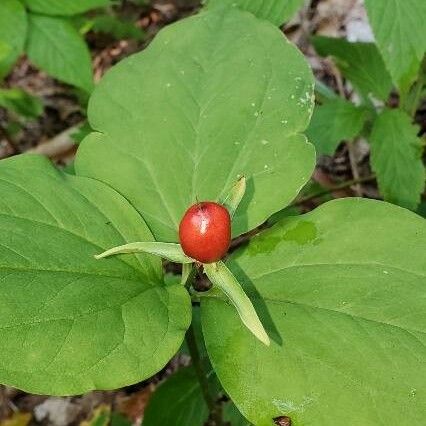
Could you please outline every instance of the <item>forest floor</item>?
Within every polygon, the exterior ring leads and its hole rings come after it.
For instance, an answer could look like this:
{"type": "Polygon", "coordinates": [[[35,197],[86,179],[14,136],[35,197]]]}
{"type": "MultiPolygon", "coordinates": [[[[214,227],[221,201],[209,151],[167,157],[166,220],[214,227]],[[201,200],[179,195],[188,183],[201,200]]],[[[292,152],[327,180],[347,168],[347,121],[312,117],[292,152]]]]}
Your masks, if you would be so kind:
{"type": "MultiPolygon", "coordinates": [[[[44,112],[37,120],[25,121],[0,108],[0,159],[25,152],[37,152],[48,156],[62,168],[72,163],[78,142],[82,133],[79,129],[86,119],[85,112],[74,89],[60,83],[35,68],[23,56],[5,82],[7,87],[20,87],[43,100],[44,112]],[[12,136],[7,136],[5,131],[13,121],[16,128],[12,136]]],[[[39,425],[59,426],[78,425],[87,426],[104,410],[111,410],[121,415],[135,425],[141,424],[145,407],[150,396],[157,385],[181,365],[190,362],[186,356],[178,356],[152,379],[127,388],[109,392],[94,392],[78,397],[57,398],[27,394],[12,388],[0,387],[0,426],[16,426],[39,425]]],[[[319,57],[310,44],[309,39],[312,34],[345,37],[351,41],[372,41],[373,37],[363,5],[362,0],[315,0],[299,12],[283,29],[286,36],[300,48],[308,59],[316,77],[332,89],[350,99],[352,95],[350,87],[330,60],[319,57]]],[[[296,204],[302,211],[308,211],[327,199],[354,195],[378,198],[377,186],[369,166],[369,150],[366,142],[359,138],[349,150],[349,144],[342,143],[334,157],[320,157],[308,190],[296,204]]],[[[129,1],[123,1],[123,5],[117,7],[116,12],[136,19],[136,25],[145,31],[144,41],[126,40],[114,40],[111,36],[89,33],[87,37],[92,56],[95,78],[97,82],[109,68],[125,57],[143,49],[163,26],[196,12],[200,6],[198,0],[154,0],[143,6],[136,6],[129,1]]],[[[426,104],[418,112],[417,120],[426,133],[426,104]]]]}

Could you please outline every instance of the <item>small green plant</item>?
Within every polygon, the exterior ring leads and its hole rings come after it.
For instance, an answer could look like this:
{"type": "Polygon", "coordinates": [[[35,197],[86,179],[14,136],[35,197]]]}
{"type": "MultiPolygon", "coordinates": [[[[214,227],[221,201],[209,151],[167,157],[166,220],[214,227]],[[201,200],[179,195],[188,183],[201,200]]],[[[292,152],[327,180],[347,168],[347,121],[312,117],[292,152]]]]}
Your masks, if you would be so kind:
{"type": "Polygon", "coordinates": [[[32,118],[36,118],[42,114],[43,110],[43,106],[39,98],[31,95],[20,89],[15,88],[9,89],[4,89],[0,88],[0,106],[14,113],[19,117],[32,118]]]}
{"type": "Polygon", "coordinates": [[[0,5],[0,41],[6,48],[7,52],[0,61],[0,78],[6,76],[20,55],[25,52],[34,64],[56,78],[90,93],[93,88],[93,81],[90,55],[84,40],[67,17],[106,4],[109,0],[80,0],[61,4],[45,0],[30,0],[26,1],[14,0],[3,0],[0,5]]]}
{"type": "Polygon", "coordinates": [[[425,167],[422,159],[426,139],[421,135],[419,127],[414,121],[416,113],[425,99],[426,73],[425,44],[418,41],[426,39],[426,6],[423,0],[403,1],[369,0],[365,2],[370,23],[376,39],[376,43],[350,42],[344,39],[318,36],[313,37],[312,42],[317,52],[322,56],[331,56],[341,73],[351,84],[356,94],[356,104],[346,99],[346,94],[341,92],[339,97],[322,96],[321,102],[316,108],[307,134],[314,144],[319,154],[333,154],[341,141],[346,140],[350,149],[356,139],[360,137],[367,139],[370,145],[370,164],[376,176],[381,194],[385,200],[413,210],[418,208],[425,186],[425,167]],[[388,102],[391,95],[398,96],[397,104],[388,102]]]}
{"type": "Polygon", "coordinates": [[[110,5],[111,0],[75,0],[62,2],[47,0],[2,0],[0,4],[0,79],[4,78],[9,72],[20,55],[25,53],[32,63],[52,76],[62,81],[89,93],[93,90],[93,75],[90,54],[82,34],[91,29],[97,32],[107,32],[118,38],[129,38],[141,39],[143,35],[142,31],[134,26],[131,22],[126,22],[111,14],[101,13],[88,18],[82,14],[88,11],[110,5]]]}
{"type": "MultiPolygon", "coordinates": [[[[180,370],[159,388],[147,410],[145,425],[178,424],[202,425],[209,415],[218,426],[229,420],[238,425],[272,426],[276,424],[365,425],[423,425],[426,406],[425,356],[426,334],[424,291],[426,272],[426,226],[423,218],[408,210],[385,202],[355,198],[329,201],[308,214],[279,218],[272,227],[261,227],[272,215],[289,205],[309,180],[315,165],[315,150],[304,135],[314,109],[314,78],[304,57],[271,22],[236,8],[210,3],[202,12],[162,29],[147,49],[120,62],[106,74],[91,96],[87,113],[93,131],[79,144],[74,175],[59,171],[44,158],[27,154],[0,161],[0,382],[34,393],[73,395],[96,389],[112,389],[145,380],[161,370],[178,351],[188,350],[193,361],[190,369],[180,370]],[[205,243],[216,255],[197,261],[198,253],[181,250],[178,228],[186,211],[200,200],[210,200],[230,212],[232,238],[257,234],[222,259],[226,238],[220,235],[220,250],[208,239],[205,243]],[[182,277],[165,275],[160,257],[182,264],[182,277]],[[201,292],[196,272],[207,274],[212,288],[201,292]]],[[[268,18],[269,2],[257,2],[259,17],[268,18]]]]}

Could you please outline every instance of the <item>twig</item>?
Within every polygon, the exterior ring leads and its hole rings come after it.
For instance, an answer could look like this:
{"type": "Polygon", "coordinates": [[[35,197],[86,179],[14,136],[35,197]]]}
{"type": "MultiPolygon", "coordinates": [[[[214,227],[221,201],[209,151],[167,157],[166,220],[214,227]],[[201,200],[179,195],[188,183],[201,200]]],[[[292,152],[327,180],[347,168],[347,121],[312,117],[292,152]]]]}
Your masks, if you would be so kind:
{"type": "MultiPolygon", "coordinates": [[[[347,144],[348,154],[349,160],[353,178],[354,180],[358,180],[361,178],[360,177],[356,160],[356,157],[354,149],[354,144],[356,143],[356,139],[352,141],[347,141],[346,146],[347,144]]],[[[361,186],[359,182],[355,184],[354,185],[354,190],[357,196],[361,197],[363,194],[361,186]]]]}
{"type": "MultiPolygon", "coordinates": [[[[354,180],[359,180],[360,177],[355,156],[354,147],[355,140],[351,141],[347,141],[346,144],[348,150],[348,154],[352,175],[354,180]]],[[[343,83],[342,75],[341,75],[340,71],[334,63],[331,64],[331,69],[334,75],[337,85],[338,90],[340,95],[343,99],[346,99],[346,95],[343,83]]],[[[358,182],[355,186],[355,191],[358,196],[362,196],[362,190],[361,186],[358,182]]]]}
{"type": "Polygon", "coordinates": [[[342,75],[341,75],[340,71],[335,64],[331,61],[330,60],[328,64],[333,75],[334,76],[338,91],[340,95],[343,99],[346,99],[346,95],[343,83],[342,75]]]}
{"type": "Polygon", "coordinates": [[[305,197],[299,199],[292,203],[293,206],[302,204],[306,202],[310,201],[314,199],[330,193],[336,191],[350,187],[358,184],[365,183],[370,181],[375,180],[376,176],[373,174],[368,176],[343,182],[342,183],[315,193],[305,197]]]}
{"type": "Polygon", "coordinates": [[[50,158],[55,158],[64,154],[77,146],[74,141],[70,136],[77,131],[82,124],[80,123],[74,126],[73,126],[58,134],[46,142],[42,143],[35,147],[27,151],[28,153],[39,154],[44,155],[50,158]]]}
{"type": "Polygon", "coordinates": [[[0,127],[0,139],[3,138],[7,143],[12,151],[13,154],[17,154],[21,152],[18,146],[15,142],[10,136],[5,129],[1,126],[0,127]]]}

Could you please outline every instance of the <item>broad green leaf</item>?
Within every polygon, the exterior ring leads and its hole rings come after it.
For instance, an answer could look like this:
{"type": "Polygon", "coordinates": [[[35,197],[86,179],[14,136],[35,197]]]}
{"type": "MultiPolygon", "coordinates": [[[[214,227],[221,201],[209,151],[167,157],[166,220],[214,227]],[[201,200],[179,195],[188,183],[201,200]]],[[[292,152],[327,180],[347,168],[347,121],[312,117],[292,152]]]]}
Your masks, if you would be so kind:
{"type": "Polygon", "coordinates": [[[365,0],[365,4],[370,22],[381,54],[393,80],[401,91],[405,92],[416,77],[421,61],[426,50],[426,2],[423,0],[365,0]]]}
{"type": "Polygon", "coordinates": [[[61,18],[30,14],[29,17],[29,31],[27,45],[27,53],[29,58],[34,64],[54,77],[69,84],[76,86],[88,92],[93,89],[93,83],[90,53],[82,37],[67,20],[61,18]]]}
{"type": "Polygon", "coordinates": [[[7,75],[13,65],[23,51],[24,46],[27,33],[27,18],[25,10],[19,0],[1,0],[0,3],[0,80],[7,75]]]}
{"type": "Polygon", "coordinates": [[[173,262],[186,264],[195,262],[195,260],[185,255],[180,245],[181,244],[156,242],[148,241],[150,242],[135,242],[115,247],[94,256],[98,260],[112,255],[134,253],[149,253],[163,258],[173,262]]]}
{"type": "Polygon", "coordinates": [[[412,124],[410,117],[402,111],[396,110],[386,110],[378,116],[374,123],[370,138],[371,146],[371,160],[372,168],[376,173],[380,191],[385,200],[415,210],[420,201],[420,197],[425,187],[426,174],[422,159],[422,150],[421,141],[417,136],[418,126],[412,124]]]}
{"type": "Polygon", "coordinates": [[[123,20],[116,16],[106,15],[107,14],[93,17],[91,29],[95,32],[106,33],[111,35],[118,40],[125,39],[129,38],[137,40],[142,40],[144,37],[144,31],[140,28],[136,26],[134,22],[128,21],[123,20]]]}
{"type": "Polygon", "coordinates": [[[422,217],[426,218],[426,199],[419,204],[417,211],[417,214],[421,215],[422,217]]]}
{"type": "Polygon", "coordinates": [[[367,97],[372,95],[377,98],[386,101],[392,88],[392,81],[378,50],[374,43],[350,42],[344,39],[335,38],[320,36],[312,37],[312,42],[317,52],[322,56],[332,56],[344,76],[351,81],[355,88],[362,94],[367,97]]]}
{"type": "Polygon", "coordinates": [[[0,41],[0,62],[6,59],[10,52],[11,52],[12,48],[10,45],[5,42],[1,40],[0,41]]]}
{"type": "Polygon", "coordinates": [[[229,423],[230,426],[251,426],[251,423],[243,417],[234,404],[230,401],[230,402],[225,403],[223,409],[223,417],[225,421],[229,423]]]}
{"type": "Polygon", "coordinates": [[[43,110],[43,105],[40,98],[31,95],[19,88],[5,89],[0,89],[0,107],[2,107],[12,111],[24,117],[31,118],[36,118],[42,114],[43,110]]]}
{"type": "MultiPolygon", "coordinates": [[[[204,399],[195,371],[192,367],[187,367],[179,370],[158,387],[151,398],[146,408],[144,415],[143,426],[173,425],[174,426],[203,426],[208,418],[209,411],[204,399]]],[[[213,371],[209,373],[213,376],[213,371]]]]}
{"type": "Polygon", "coordinates": [[[24,155],[1,161],[0,166],[0,326],[0,382],[34,393],[53,394],[78,394],[94,389],[111,389],[137,382],[151,376],[162,368],[179,348],[190,320],[190,302],[187,292],[180,284],[165,286],[162,277],[161,260],[149,255],[124,255],[101,261],[95,260],[93,256],[107,247],[135,239],[151,240],[152,236],[138,213],[117,193],[102,183],[89,179],[64,174],[58,171],[44,158],[32,155],[24,155]]]}
{"type": "Polygon", "coordinates": [[[308,214],[286,219],[252,240],[248,246],[235,253],[228,264],[250,295],[271,338],[271,347],[266,347],[246,330],[232,306],[219,297],[202,299],[202,324],[208,352],[221,384],[243,414],[256,426],[272,426],[271,419],[280,416],[290,416],[293,426],[315,425],[340,426],[388,426],[397,420],[401,426],[423,425],[426,408],[426,375],[424,363],[426,355],[426,303],[424,298],[426,281],[426,223],[424,219],[404,209],[383,202],[361,199],[343,199],[327,203],[308,214]]]}
{"type": "Polygon", "coordinates": [[[80,146],[76,161],[76,173],[104,181],[125,196],[144,218],[158,241],[176,241],[178,225],[186,209],[197,200],[222,200],[240,176],[247,177],[247,191],[233,219],[233,234],[238,235],[262,223],[273,213],[289,204],[309,178],[314,166],[315,151],[301,133],[307,126],[313,106],[313,79],[307,63],[299,51],[285,39],[281,32],[266,21],[257,20],[253,15],[232,9],[225,11],[216,9],[181,21],[162,30],[147,49],[123,61],[107,73],[92,95],[88,113],[91,126],[99,132],[88,136],[80,146]]]}
{"type": "Polygon", "coordinates": [[[356,106],[350,102],[340,98],[336,98],[325,102],[321,105],[315,107],[311,122],[306,132],[309,139],[314,145],[318,154],[323,154],[332,155],[343,140],[349,140],[357,136],[361,131],[363,127],[366,115],[366,110],[356,106]]]}
{"type": "Polygon", "coordinates": [[[109,5],[112,2],[109,0],[24,0],[24,2],[31,11],[47,15],[73,15],[87,11],[91,9],[97,8],[109,5]]]}
{"type": "Polygon", "coordinates": [[[305,1],[306,0],[206,0],[207,7],[222,7],[225,5],[238,8],[242,10],[250,12],[259,18],[267,20],[275,25],[280,26],[287,21],[291,19],[298,9],[302,7],[305,1]]]}
{"type": "Polygon", "coordinates": [[[280,211],[276,213],[269,218],[267,222],[268,225],[271,226],[278,222],[284,218],[290,216],[295,216],[301,214],[301,208],[296,205],[291,205],[280,211]]]}
{"type": "Polygon", "coordinates": [[[122,414],[118,412],[112,412],[111,415],[109,426],[133,426],[133,422],[127,418],[127,417],[122,414]]]}
{"type": "Polygon", "coordinates": [[[235,308],[243,323],[250,331],[255,336],[264,344],[268,346],[270,345],[270,340],[254,308],[252,303],[244,291],[239,283],[223,262],[220,261],[216,263],[208,264],[204,264],[204,271],[215,287],[219,288],[232,304],[235,308]]]}

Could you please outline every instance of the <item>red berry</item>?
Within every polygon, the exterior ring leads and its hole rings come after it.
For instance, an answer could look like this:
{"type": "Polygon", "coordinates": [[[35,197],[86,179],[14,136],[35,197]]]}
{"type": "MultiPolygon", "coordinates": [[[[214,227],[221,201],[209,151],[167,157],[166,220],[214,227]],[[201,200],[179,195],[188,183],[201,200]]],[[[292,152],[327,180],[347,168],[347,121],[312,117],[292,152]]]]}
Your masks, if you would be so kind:
{"type": "Polygon", "coordinates": [[[225,255],[230,245],[231,237],[231,219],[228,210],[223,206],[214,202],[200,202],[190,207],[185,213],[180,223],[179,230],[179,236],[181,245],[183,250],[186,255],[202,263],[211,263],[219,260],[225,255]]]}

